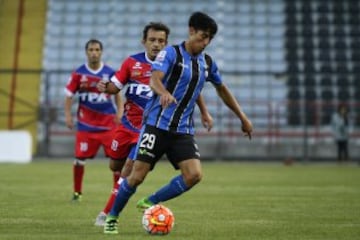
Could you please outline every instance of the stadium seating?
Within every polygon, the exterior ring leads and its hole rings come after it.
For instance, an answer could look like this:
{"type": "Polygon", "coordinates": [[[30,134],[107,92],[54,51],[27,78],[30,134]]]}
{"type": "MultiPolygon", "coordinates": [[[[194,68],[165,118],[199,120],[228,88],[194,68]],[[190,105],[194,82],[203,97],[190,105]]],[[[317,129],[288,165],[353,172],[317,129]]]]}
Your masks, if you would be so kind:
{"type": "MultiPolygon", "coordinates": [[[[215,58],[227,82],[241,101],[262,102],[267,105],[270,99],[277,107],[286,100],[307,100],[318,105],[315,109],[321,111],[308,123],[313,124],[328,124],[330,110],[322,107],[321,101],[330,101],[334,106],[342,101],[355,102],[357,95],[350,89],[355,88],[360,80],[360,31],[358,26],[360,22],[359,1],[355,0],[303,1],[266,0],[254,1],[249,0],[239,1],[234,0],[224,1],[209,0],[205,1],[167,1],[161,0],[151,1],[151,4],[144,4],[139,1],[122,1],[110,0],[106,2],[89,0],[84,5],[81,1],[49,0],[48,4],[43,66],[45,70],[66,70],[62,75],[50,75],[58,85],[51,86],[54,93],[65,84],[69,70],[85,61],[84,44],[89,38],[100,38],[104,43],[104,60],[116,69],[126,56],[142,49],[140,40],[144,24],[150,21],[163,21],[171,27],[170,44],[184,40],[187,35],[187,21],[190,12],[198,10],[204,11],[216,18],[219,24],[219,33],[207,50],[215,58]],[[278,76],[285,76],[285,80],[278,76]],[[315,88],[312,92],[309,88],[315,88]]],[[[273,109],[251,107],[249,115],[255,116],[255,125],[267,124],[264,120],[273,109]]],[[[288,121],[291,125],[301,124],[301,121],[295,121],[293,115],[286,113],[293,110],[285,108],[281,115],[289,116],[288,121]]],[[[210,92],[204,96],[209,102],[212,98],[214,93],[210,92]]],[[[61,102],[61,97],[58,93],[52,100],[61,102]]]]}
{"type": "MultiPolygon", "coordinates": [[[[286,71],[286,65],[284,47],[285,17],[283,9],[285,5],[282,0],[266,1],[218,1],[214,0],[202,1],[190,1],[186,0],[181,2],[159,0],[146,4],[136,1],[124,1],[108,0],[105,5],[102,1],[88,0],[85,5],[81,1],[49,0],[48,7],[43,66],[45,70],[64,70],[63,75],[50,75],[55,79],[62,79],[61,82],[49,80],[58,84],[50,87],[56,89],[63,86],[67,80],[67,72],[85,61],[84,50],[84,43],[91,38],[100,38],[104,44],[104,58],[107,63],[117,68],[123,59],[130,54],[142,50],[141,41],[142,28],[148,21],[162,21],[168,24],[171,29],[169,42],[173,44],[184,40],[187,35],[187,24],[189,13],[198,10],[205,11],[215,18],[219,24],[219,33],[207,50],[215,58],[230,87],[236,89],[235,94],[244,100],[247,93],[237,93],[241,91],[251,91],[250,98],[257,97],[252,101],[263,101],[262,105],[267,105],[269,96],[280,102],[286,100],[286,83],[278,79],[273,75],[286,71]],[[272,93],[268,88],[275,89],[272,93]]],[[[268,116],[270,111],[263,108],[252,107],[249,114],[256,116],[255,123],[264,124],[268,121],[264,116],[268,116]]],[[[214,93],[207,91],[205,97],[207,101],[211,101],[214,93]]],[[[61,105],[61,96],[58,94],[53,96],[53,101],[58,101],[61,105]]],[[[225,107],[221,112],[228,114],[225,107]]],[[[57,90],[49,90],[55,93],[57,90]]]]}
{"type": "MultiPolygon", "coordinates": [[[[130,53],[138,50],[140,46],[136,44],[128,48],[124,42],[133,42],[140,36],[143,25],[149,21],[164,21],[173,29],[169,42],[177,42],[183,40],[186,35],[186,28],[188,13],[197,10],[202,10],[211,14],[218,20],[223,38],[215,41],[223,42],[232,39],[242,40],[244,44],[235,45],[235,49],[240,53],[244,50],[249,50],[253,58],[243,60],[246,62],[251,61],[253,66],[264,61],[268,61],[268,57],[272,59],[278,59],[279,70],[284,69],[285,62],[278,56],[283,54],[282,38],[284,29],[283,1],[277,0],[272,2],[264,1],[255,2],[247,1],[229,1],[225,3],[220,1],[209,1],[212,3],[192,2],[172,3],[163,4],[163,1],[155,1],[150,4],[142,4],[137,1],[126,1],[120,4],[113,0],[104,4],[98,1],[90,0],[84,5],[78,1],[61,1],[49,0],[48,23],[46,35],[46,46],[51,44],[51,39],[56,38],[60,41],[71,38],[74,42],[72,50],[77,54],[82,54],[82,43],[78,44],[77,39],[87,39],[94,37],[102,39],[108,48],[112,48],[113,42],[112,37],[124,43],[119,47],[117,56],[108,54],[106,59],[112,63],[116,63],[130,53]],[[155,19],[153,12],[159,11],[155,19]],[[134,17],[141,14],[142,18],[134,17]],[[238,11],[244,12],[239,16],[238,11]],[[120,39],[129,39],[129,41],[124,41],[120,39]]],[[[234,52],[234,46],[230,44],[221,44],[225,50],[218,54],[215,50],[213,54],[218,58],[226,58],[226,55],[234,52]]],[[[45,55],[44,64],[44,69],[50,69],[47,55],[45,55]]],[[[234,71],[238,68],[228,68],[228,64],[223,64],[224,71],[234,71]]],[[[233,60],[242,65],[241,54],[233,60]]],[[[52,47],[61,49],[66,46],[57,45],[52,47]]],[[[268,64],[264,64],[265,70],[269,70],[268,64]]],[[[249,66],[248,71],[252,71],[253,67],[249,66]]],[[[77,58],[72,62],[77,65],[77,58]]],[[[62,57],[58,61],[62,61],[62,57]]]]}
{"type": "Polygon", "coordinates": [[[291,76],[292,81],[288,81],[289,92],[291,88],[305,88],[310,86],[320,90],[303,95],[300,100],[306,100],[309,104],[313,103],[317,106],[318,116],[314,116],[314,120],[308,123],[313,125],[320,123],[315,118],[321,118],[320,124],[328,124],[333,110],[337,104],[344,102],[351,104],[356,102],[355,96],[351,90],[356,88],[360,81],[357,71],[357,66],[359,62],[359,52],[360,48],[359,37],[360,2],[356,0],[336,1],[300,1],[286,1],[285,12],[286,10],[286,43],[288,67],[287,71],[291,76]],[[298,78],[305,74],[304,81],[294,81],[294,78],[298,78]],[[298,55],[299,51],[303,54],[298,55]],[[320,101],[314,102],[315,99],[320,101]],[[328,105],[332,105],[330,109],[328,105]]]}

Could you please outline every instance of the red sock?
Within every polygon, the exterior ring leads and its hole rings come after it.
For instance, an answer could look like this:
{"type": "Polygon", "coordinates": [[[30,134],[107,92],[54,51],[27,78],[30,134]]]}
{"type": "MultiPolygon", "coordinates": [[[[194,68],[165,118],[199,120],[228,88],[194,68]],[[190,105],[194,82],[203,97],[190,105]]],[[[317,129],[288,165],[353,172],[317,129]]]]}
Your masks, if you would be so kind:
{"type": "Polygon", "coordinates": [[[103,210],[104,213],[107,214],[109,213],[112,207],[114,202],[117,195],[119,186],[118,183],[116,183],[113,189],[104,209],[103,210]]]}
{"type": "Polygon", "coordinates": [[[116,183],[112,190],[111,194],[108,200],[104,209],[103,210],[104,213],[107,214],[109,213],[112,207],[116,197],[117,196],[119,187],[124,179],[123,178],[119,178],[119,181],[117,182],[116,183]]]}
{"type": "Polygon", "coordinates": [[[74,192],[82,193],[82,184],[84,173],[84,165],[78,165],[74,164],[73,167],[73,186],[74,192]]]}
{"type": "Polygon", "coordinates": [[[121,173],[122,172],[116,171],[114,172],[113,173],[113,186],[115,189],[115,186],[118,186],[117,183],[120,177],[121,173]]]}

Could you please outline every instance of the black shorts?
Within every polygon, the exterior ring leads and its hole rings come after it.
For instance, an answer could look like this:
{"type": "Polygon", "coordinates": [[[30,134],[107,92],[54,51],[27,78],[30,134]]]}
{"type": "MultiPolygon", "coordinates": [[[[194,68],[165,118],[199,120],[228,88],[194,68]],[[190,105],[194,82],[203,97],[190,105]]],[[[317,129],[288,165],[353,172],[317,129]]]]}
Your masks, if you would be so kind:
{"type": "Polygon", "coordinates": [[[151,170],[158,160],[165,154],[176,170],[178,167],[178,163],[185,160],[192,159],[200,159],[200,154],[196,142],[193,135],[175,133],[164,130],[148,125],[146,125],[140,136],[137,147],[137,155],[136,160],[146,162],[151,164],[151,170]]]}

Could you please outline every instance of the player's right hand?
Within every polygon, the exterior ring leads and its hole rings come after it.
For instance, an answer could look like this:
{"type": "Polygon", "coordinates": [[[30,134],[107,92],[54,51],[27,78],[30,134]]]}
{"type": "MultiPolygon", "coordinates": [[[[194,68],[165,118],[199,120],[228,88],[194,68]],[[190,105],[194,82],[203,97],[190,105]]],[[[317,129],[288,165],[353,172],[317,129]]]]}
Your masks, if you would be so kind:
{"type": "Polygon", "coordinates": [[[109,82],[105,81],[99,81],[96,86],[99,91],[101,92],[105,92],[106,91],[107,83],[109,82]]]}
{"type": "Polygon", "coordinates": [[[74,125],[72,117],[66,117],[65,122],[66,126],[70,129],[73,129],[74,125]]]}
{"type": "Polygon", "coordinates": [[[168,92],[166,90],[166,93],[162,94],[160,97],[160,103],[163,108],[166,108],[173,103],[177,104],[176,98],[168,92]]]}

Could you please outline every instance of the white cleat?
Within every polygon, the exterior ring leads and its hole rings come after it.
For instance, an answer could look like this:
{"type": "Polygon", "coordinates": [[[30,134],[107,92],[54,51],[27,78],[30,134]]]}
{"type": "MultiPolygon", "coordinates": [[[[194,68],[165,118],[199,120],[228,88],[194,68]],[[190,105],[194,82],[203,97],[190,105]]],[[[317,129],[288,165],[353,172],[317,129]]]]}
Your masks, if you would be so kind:
{"type": "Polygon", "coordinates": [[[98,226],[104,226],[106,222],[106,216],[107,216],[104,212],[100,212],[98,216],[96,217],[95,224],[93,225],[98,226]]]}

